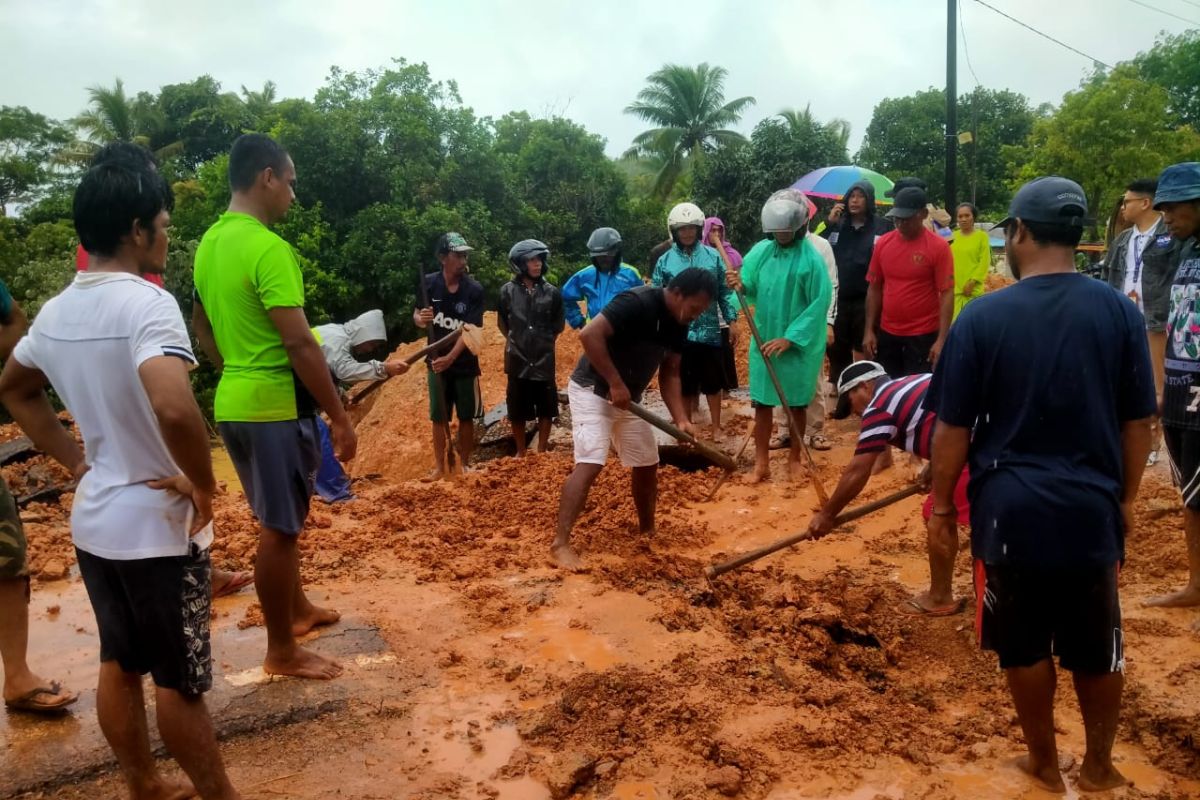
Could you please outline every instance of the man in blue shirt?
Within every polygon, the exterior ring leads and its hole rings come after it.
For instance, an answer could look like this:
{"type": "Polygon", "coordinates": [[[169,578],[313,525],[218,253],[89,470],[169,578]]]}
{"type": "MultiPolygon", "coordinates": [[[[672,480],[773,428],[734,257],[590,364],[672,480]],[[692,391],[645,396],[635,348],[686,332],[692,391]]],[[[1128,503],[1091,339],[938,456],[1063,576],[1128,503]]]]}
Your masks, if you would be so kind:
{"type": "Polygon", "coordinates": [[[612,298],[624,291],[645,284],[636,268],[622,262],[622,239],[618,231],[608,226],[593,231],[587,242],[592,264],[578,271],[566,282],[561,291],[567,323],[574,329],[582,329],[587,321],[596,317],[612,298]],[[586,317],[579,307],[580,301],[584,301],[587,309],[586,317]]]}
{"type": "Polygon", "coordinates": [[[983,647],[998,652],[1029,750],[1019,766],[1054,791],[1065,791],[1058,760],[1053,717],[1056,676],[1053,655],[1072,674],[1083,717],[1087,749],[1078,779],[1080,790],[1099,791],[1126,783],[1110,761],[1122,695],[1124,662],[1117,578],[1130,512],[1150,449],[1151,421],[1157,406],[1143,319],[1135,306],[1112,288],[1075,272],[1074,249],[1081,237],[1087,208],[1083,189],[1068,179],[1048,176],[1027,184],[1016,193],[1004,223],[1007,259],[1020,283],[970,303],[952,327],[928,393],[927,406],[939,416],[933,444],[934,505],[928,526],[931,542],[957,537],[953,489],[969,458],[972,551],[975,559],[978,634],[983,647]]]}

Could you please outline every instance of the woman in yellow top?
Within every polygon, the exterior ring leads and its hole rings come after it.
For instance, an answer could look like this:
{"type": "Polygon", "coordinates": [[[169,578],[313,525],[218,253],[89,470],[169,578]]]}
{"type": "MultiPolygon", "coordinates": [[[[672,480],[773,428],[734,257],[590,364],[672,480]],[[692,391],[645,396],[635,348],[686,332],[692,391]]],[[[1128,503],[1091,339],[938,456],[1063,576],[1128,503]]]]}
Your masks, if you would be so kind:
{"type": "Polygon", "coordinates": [[[972,203],[962,203],[956,209],[958,229],[950,243],[954,264],[954,304],[953,317],[957,318],[966,304],[984,293],[986,278],[991,264],[990,243],[986,232],[975,229],[976,210],[972,203]]]}

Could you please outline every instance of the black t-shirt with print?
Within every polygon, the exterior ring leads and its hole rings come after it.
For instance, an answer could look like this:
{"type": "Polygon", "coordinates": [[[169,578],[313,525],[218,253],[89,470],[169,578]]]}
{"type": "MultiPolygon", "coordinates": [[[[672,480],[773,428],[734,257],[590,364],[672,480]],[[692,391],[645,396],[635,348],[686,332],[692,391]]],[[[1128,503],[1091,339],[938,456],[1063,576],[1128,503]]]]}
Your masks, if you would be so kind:
{"type": "MultiPolygon", "coordinates": [[[[664,360],[670,352],[681,353],[687,339],[688,326],[677,321],[668,311],[662,287],[640,286],[623,292],[615,297],[606,305],[601,313],[613,328],[613,336],[608,339],[609,355],[635,402],[639,401],[643,392],[664,360]]],[[[593,388],[596,394],[607,397],[609,388],[607,382],[594,370],[585,353],[580,359],[571,377],[579,385],[593,388]]]]}
{"type": "MultiPolygon", "coordinates": [[[[448,290],[442,271],[425,275],[425,289],[435,317],[427,328],[428,341],[432,343],[455,331],[465,323],[482,327],[484,310],[484,293],[481,284],[465,275],[461,278],[456,292],[452,293],[448,290]]],[[[477,376],[481,374],[478,357],[465,348],[455,361],[444,373],[448,375],[477,376]]],[[[427,364],[432,359],[427,357],[427,364]]]]}

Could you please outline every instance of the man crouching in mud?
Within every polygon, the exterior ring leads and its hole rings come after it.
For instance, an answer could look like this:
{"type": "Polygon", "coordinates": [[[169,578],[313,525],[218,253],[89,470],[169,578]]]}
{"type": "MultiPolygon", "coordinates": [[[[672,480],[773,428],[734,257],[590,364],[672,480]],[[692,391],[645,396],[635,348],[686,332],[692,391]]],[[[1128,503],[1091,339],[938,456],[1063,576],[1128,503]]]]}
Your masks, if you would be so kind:
{"type": "Polygon", "coordinates": [[[632,468],[632,493],[637,512],[639,533],[653,535],[657,484],[658,449],[651,426],[628,410],[630,403],[640,401],[643,392],[661,366],[660,391],[676,426],[685,431],[693,432],[681,394],[680,363],[689,325],[709,306],[719,289],[712,274],[699,268],[687,268],[674,277],[665,288],[646,286],[632,288],[615,297],[579,334],[584,351],[568,385],[576,466],[562,488],[556,535],[551,546],[551,559],[556,565],[573,571],[583,566],[569,539],[571,530],[586,501],[591,485],[605,464],[611,443],[625,466],[632,468]]]}

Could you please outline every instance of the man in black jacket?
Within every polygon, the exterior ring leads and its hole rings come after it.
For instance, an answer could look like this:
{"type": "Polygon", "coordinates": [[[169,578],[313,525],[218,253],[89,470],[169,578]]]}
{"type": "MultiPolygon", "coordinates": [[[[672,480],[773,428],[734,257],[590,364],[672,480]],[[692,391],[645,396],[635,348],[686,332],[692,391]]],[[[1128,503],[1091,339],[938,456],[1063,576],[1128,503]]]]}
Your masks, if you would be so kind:
{"type": "Polygon", "coordinates": [[[850,363],[863,359],[862,342],[865,328],[867,285],[866,275],[877,238],[893,229],[886,219],[876,214],[875,189],[869,182],[864,180],[853,184],[841,201],[833,207],[824,230],[820,235],[828,240],[833,249],[838,269],[837,317],[834,326],[834,343],[828,350],[831,376],[838,376],[850,363]]]}
{"type": "Polygon", "coordinates": [[[536,418],[538,425],[538,452],[548,451],[551,426],[558,413],[555,365],[555,339],[563,331],[565,323],[563,300],[559,289],[544,280],[549,252],[547,246],[538,240],[526,239],[514,245],[509,254],[510,265],[515,273],[513,279],[501,287],[498,314],[499,330],[506,336],[505,369],[507,376],[507,410],[519,458],[526,454],[526,423],[536,418]]]}
{"type": "MultiPolygon", "coordinates": [[[[1170,288],[1178,266],[1182,242],[1171,236],[1160,213],[1153,208],[1157,179],[1138,179],[1129,184],[1122,199],[1121,216],[1130,226],[1115,238],[1101,266],[1101,276],[1109,285],[1130,298],[1144,315],[1156,390],[1159,397],[1163,395],[1166,340],[1165,325],[1169,311],[1170,288]]],[[[1156,463],[1162,438],[1161,422],[1155,418],[1149,466],[1156,463]]]]}

